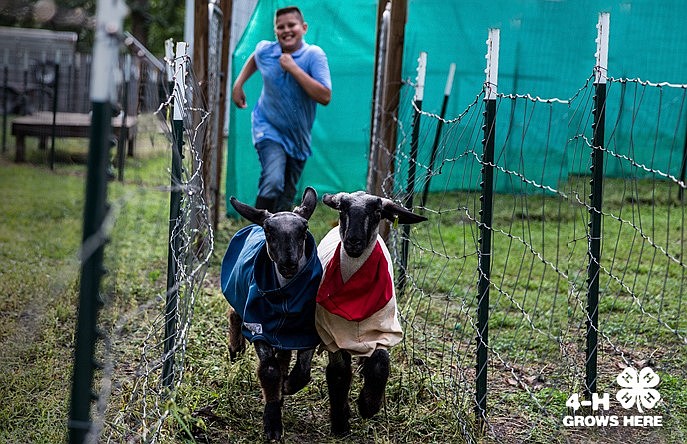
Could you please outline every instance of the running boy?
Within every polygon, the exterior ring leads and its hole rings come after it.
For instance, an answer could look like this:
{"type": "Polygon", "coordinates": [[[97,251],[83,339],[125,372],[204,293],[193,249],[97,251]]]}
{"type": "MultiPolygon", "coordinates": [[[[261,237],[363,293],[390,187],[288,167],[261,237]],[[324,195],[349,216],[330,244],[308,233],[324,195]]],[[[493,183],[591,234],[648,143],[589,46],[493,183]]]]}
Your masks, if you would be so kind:
{"type": "Polygon", "coordinates": [[[299,7],[291,6],[276,10],[274,29],[277,41],[261,41],[246,62],[233,85],[232,100],[240,108],[248,107],[243,85],[259,69],[263,82],[261,94],[252,112],[252,140],[258,154],[261,166],[256,207],[266,209],[271,212],[291,210],[298,180],[302,173],[307,158],[311,156],[311,132],[318,104],[327,105],[331,99],[331,79],[326,54],[319,46],[307,44],[303,38],[308,28],[299,7]]]}

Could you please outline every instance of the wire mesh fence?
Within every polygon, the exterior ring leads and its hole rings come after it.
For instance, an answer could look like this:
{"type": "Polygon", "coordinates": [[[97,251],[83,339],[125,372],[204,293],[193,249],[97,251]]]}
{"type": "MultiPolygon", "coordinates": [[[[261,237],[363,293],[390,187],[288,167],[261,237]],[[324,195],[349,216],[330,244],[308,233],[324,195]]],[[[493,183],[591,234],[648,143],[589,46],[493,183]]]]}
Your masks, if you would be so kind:
{"type": "MultiPolygon", "coordinates": [[[[487,387],[487,435],[498,441],[541,440],[542,432],[557,440],[590,432],[590,417],[596,415],[621,425],[638,413],[614,395],[623,388],[615,378],[626,368],[650,368],[660,376],[665,394],[650,413],[637,402],[640,414],[653,416],[684,439],[684,400],[675,391],[675,381],[684,380],[687,321],[684,304],[685,265],[681,259],[685,245],[684,226],[684,86],[629,79],[611,79],[604,104],[606,115],[605,146],[594,146],[595,91],[590,77],[570,99],[499,94],[496,100],[495,149],[493,162],[484,162],[485,95],[479,94],[461,115],[450,119],[421,111],[419,153],[417,161],[410,156],[412,129],[408,124],[418,108],[410,98],[412,85],[406,85],[398,118],[401,141],[395,148],[395,174],[386,178],[396,184],[396,199],[402,200],[410,163],[416,162],[419,194],[430,179],[433,191],[417,209],[429,217],[429,222],[413,228],[410,236],[411,250],[407,266],[408,290],[400,299],[406,338],[400,358],[410,374],[425,375],[428,390],[437,402],[449,402],[457,420],[469,429],[476,406],[476,350],[481,336],[477,321],[481,256],[490,255],[487,387]],[[593,374],[597,395],[610,394],[609,403],[585,412],[571,400],[584,400],[589,372],[589,346],[599,358],[593,374]],[[590,276],[591,215],[598,213],[602,220],[598,274],[590,276]],[[593,150],[604,152],[603,185],[596,190],[591,180],[593,150]],[[483,193],[484,167],[494,169],[493,195],[483,193]],[[598,306],[591,311],[588,296],[592,277],[598,280],[598,306]],[[484,226],[482,200],[493,199],[492,225],[484,226]],[[598,316],[597,342],[587,343],[592,316],[598,316]],[[492,247],[488,252],[480,249],[483,228],[490,232],[492,247]],[[440,126],[436,162],[430,162],[434,135],[440,126]]],[[[634,428],[628,435],[640,440],[651,432],[634,428]]],[[[403,237],[395,230],[396,254],[400,258],[403,237]]],[[[615,429],[608,427],[601,432],[612,437],[615,429]]],[[[473,432],[466,432],[464,438],[470,442],[473,432]]]]}
{"type": "MultiPolygon", "coordinates": [[[[213,250],[213,234],[204,188],[201,156],[210,114],[204,101],[195,88],[197,82],[187,54],[177,55],[176,59],[167,61],[175,64],[176,86],[151,115],[174,154],[177,149],[178,170],[160,176],[167,184],[151,184],[140,191],[152,195],[150,211],[159,212],[160,221],[170,219],[169,234],[165,224],[160,224],[159,245],[145,247],[156,249],[160,262],[168,253],[172,275],[167,277],[167,291],[154,296],[138,297],[127,292],[134,299],[127,302],[125,311],[120,304],[110,304],[112,322],[103,351],[107,364],[100,385],[100,400],[94,437],[111,442],[156,442],[173,403],[176,390],[183,379],[185,353],[196,299],[201,291],[209,260],[213,250]],[[170,193],[178,195],[176,216],[170,213],[170,193]]],[[[136,215],[124,212],[117,219],[120,230],[136,230],[136,215]]],[[[126,276],[114,276],[104,286],[116,295],[120,286],[126,286],[126,276]]],[[[118,256],[117,236],[113,236],[110,260],[116,262],[127,259],[118,256]]],[[[115,269],[127,269],[119,263],[115,269]]],[[[173,153],[168,160],[173,165],[173,153]]]]}
{"type": "MultiPolygon", "coordinates": [[[[402,86],[400,106],[389,121],[399,136],[396,147],[378,146],[390,161],[389,172],[380,178],[396,201],[406,201],[412,164],[416,183],[411,188],[418,197],[427,183],[431,192],[414,207],[430,220],[409,230],[391,230],[391,248],[404,271],[405,291],[398,296],[405,333],[403,345],[392,354],[395,366],[386,402],[393,411],[402,411],[410,405],[434,406],[443,420],[453,421],[454,438],[469,442],[479,441],[478,419],[485,420],[487,437],[498,442],[562,440],[599,433],[608,438],[643,440],[653,432],[642,427],[589,429],[589,421],[636,421],[642,412],[640,397],[632,405],[615,395],[625,389],[616,378],[628,368],[653,370],[660,378],[661,402],[652,406],[651,415],[675,433],[677,442],[684,439],[684,400],[678,389],[685,376],[685,307],[683,301],[685,269],[682,259],[684,214],[682,196],[684,188],[684,86],[629,79],[611,79],[602,102],[590,76],[570,98],[542,98],[524,94],[497,94],[490,112],[482,90],[460,115],[446,118],[419,110],[410,81],[402,86]],[[488,343],[480,326],[478,314],[485,256],[489,257],[488,343]],[[604,144],[595,143],[600,105],[606,114],[604,144]],[[486,411],[475,395],[478,376],[486,377],[486,411]],[[602,182],[592,180],[594,154],[602,153],[602,182]],[[488,359],[486,366],[476,363],[476,348],[485,343],[488,359]],[[578,402],[590,401],[590,367],[597,403],[585,410],[578,402]],[[493,160],[484,160],[485,139],[491,137],[494,145],[493,160]],[[484,193],[484,169],[493,172],[493,188],[484,193]],[[485,223],[483,200],[493,200],[492,218],[485,223]],[[598,305],[590,305],[590,282],[598,286],[598,305]],[[491,112],[496,122],[485,133],[485,115],[491,112]],[[600,217],[600,236],[593,235],[593,218],[600,217]],[[405,241],[411,246],[407,261],[402,260],[405,241]],[[491,237],[491,248],[483,250],[485,232],[491,237]],[[589,245],[599,240],[598,255],[589,245]]],[[[121,409],[104,427],[109,440],[156,440],[175,403],[159,386],[162,341],[157,330],[146,343],[133,384],[116,392],[131,398],[113,403],[121,409]]],[[[633,388],[650,393],[651,386],[633,388]]]]}
{"type": "MultiPolygon", "coordinates": [[[[397,146],[375,145],[389,161],[387,172],[375,171],[392,199],[406,202],[412,164],[414,209],[430,219],[408,230],[391,229],[390,248],[403,272],[405,289],[397,297],[406,339],[392,354],[393,367],[384,414],[388,429],[408,427],[420,405],[433,421],[450,421],[451,441],[479,442],[478,418],[485,419],[487,439],[499,442],[562,442],[599,435],[608,440],[641,442],[651,439],[654,428],[589,428],[600,423],[635,426],[639,417],[659,418],[676,443],[685,441],[687,410],[683,387],[687,374],[687,329],[684,252],[685,245],[685,85],[610,77],[602,104],[606,119],[603,145],[594,142],[599,104],[591,76],[570,98],[544,98],[523,94],[498,94],[494,99],[494,125],[485,129],[486,95],[476,87],[474,100],[457,116],[438,115],[419,110],[411,81],[401,86],[400,105],[386,121],[398,135],[397,146]],[[489,258],[489,341],[485,342],[478,315],[485,256],[489,258]],[[486,377],[486,411],[480,413],[476,382],[480,374],[486,377]],[[602,182],[591,180],[593,153],[602,153],[602,182]],[[598,398],[589,397],[590,346],[596,357],[593,378],[598,398]],[[660,379],[660,385],[643,384],[638,374],[649,367],[660,379]],[[480,342],[487,346],[487,366],[477,364],[476,351],[480,342]],[[493,171],[491,194],[484,194],[484,169],[493,171]],[[630,368],[637,370],[629,387],[617,381],[630,368]],[[598,306],[590,306],[589,293],[592,280],[598,288],[598,306]],[[485,224],[483,200],[493,200],[492,218],[485,224]],[[484,160],[486,138],[494,143],[493,160],[484,160]],[[600,236],[592,234],[593,217],[600,216],[600,236]],[[614,396],[627,388],[640,391],[628,398],[614,396]],[[661,397],[654,405],[641,395],[654,396],[654,386],[661,397]],[[491,237],[490,249],[482,249],[485,231],[491,237]],[[599,240],[598,257],[589,245],[599,240]],[[409,254],[404,259],[403,242],[409,242],[409,254]],[[586,411],[579,402],[590,401],[586,411]],[[588,340],[591,329],[597,341],[588,340]]],[[[134,156],[154,157],[154,171],[126,178],[137,185],[134,192],[113,185],[109,211],[98,242],[108,242],[104,268],[118,271],[106,275],[100,297],[104,303],[97,357],[102,364],[97,377],[92,442],[175,442],[184,420],[169,421],[179,410],[176,404],[197,395],[188,386],[180,400],[176,391],[183,385],[194,308],[203,289],[214,241],[202,177],[202,150],[217,125],[199,94],[190,63],[182,56],[166,62],[181,68],[174,75],[183,77],[183,96],[154,64],[136,58],[130,67],[123,56],[117,68],[123,107],[137,120],[134,156]],[[173,286],[164,289],[164,272],[145,271],[156,292],[132,284],[131,276],[141,272],[140,256],[128,257],[132,234],[146,229],[145,238],[159,240],[138,246],[161,271],[172,244],[173,286]],[[179,150],[179,176],[171,181],[172,146],[179,150]],[[179,216],[169,217],[170,196],[179,192],[179,216]],[[174,111],[181,111],[180,126],[175,127],[174,111]],[[160,224],[143,224],[152,215],[160,224]],[[177,295],[171,307],[169,294],[177,295]]],[[[212,357],[214,380],[198,379],[221,394],[258,387],[244,369],[254,364],[248,360],[228,365],[222,352],[212,357]]],[[[26,157],[44,159],[50,138],[56,135],[57,154],[83,155],[85,145],[56,130],[27,145],[26,157]]],[[[326,415],[312,410],[327,403],[320,373],[302,399],[310,400],[308,419],[326,421],[326,415]]],[[[57,109],[88,115],[88,104],[66,98],[57,109]]],[[[255,407],[223,399],[231,416],[255,407]]],[[[303,427],[308,438],[322,438],[322,425],[303,427]]],[[[405,433],[416,438],[433,425],[430,420],[405,433]]],[[[33,107],[52,115],[50,103],[31,102],[33,107]]],[[[122,37],[122,53],[131,52],[132,44],[122,37]]],[[[368,432],[380,423],[355,424],[368,432]]],[[[239,440],[245,438],[233,429],[226,434],[239,440]]],[[[226,427],[221,420],[205,429],[226,427]]],[[[192,412],[199,419],[210,410],[192,412]]]]}
{"type": "MultiPolygon", "coordinates": [[[[189,56],[183,51],[162,61],[152,55],[129,35],[113,33],[104,37],[116,55],[108,63],[112,70],[95,67],[111,79],[112,96],[100,90],[89,97],[115,97],[110,103],[91,99],[92,112],[61,112],[56,105],[46,111],[32,111],[25,116],[12,116],[12,132],[16,139],[17,153],[15,160],[41,164],[45,161],[46,139],[53,138],[49,157],[51,166],[82,176],[87,157],[83,244],[79,255],[82,262],[81,291],[76,337],[73,385],[69,425],[71,442],[157,442],[183,375],[185,354],[196,298],[201,289],[214,243],[202,174],[205,144],[210,112],[204,98],[199,92],[189,56]],[[151,294],[149,285],[141,285],[141,281],[162,282],[165,257],[168,261],[167,289],[151,294]],[[138,162],[150,164],[150,170],[136,169],[124,184],[123,165],[138,162]],[[109,184],[115,177],[115,171],[119,171],[120,186],[109,184]],[[133,245],[132,233],[138,233],[141,245],[133,245]],[[35,143],[24,143],[29,136],[38,139],[35,143]],[[141,260],[162,264],[157,268],[141,260]],[[137,276],[146,270],[148,278],[137,276]]],[[[88,94],[89,87],[81,85],[78,91],[88,94]]],[[[62,83],[55,81],[54,92],[60,90],[62,83]]]]}

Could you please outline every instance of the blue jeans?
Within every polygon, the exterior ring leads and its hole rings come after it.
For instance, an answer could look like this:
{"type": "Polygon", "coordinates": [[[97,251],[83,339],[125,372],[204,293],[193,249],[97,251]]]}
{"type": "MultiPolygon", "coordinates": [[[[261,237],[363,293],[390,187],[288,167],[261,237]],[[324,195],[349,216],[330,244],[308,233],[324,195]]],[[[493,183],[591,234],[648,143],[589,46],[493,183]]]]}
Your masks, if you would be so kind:
{"type": "Polygon", "coordinates": [[[264,140],[256,143],[256,148],[261,166],[261,172],[258,185],[258,196],[268,199],[275,199],[277,203],[277,211],[291,210],[296,192],[296,187],[305,166],[305,160],[298,160],[287,155],[280,143],[270,140],[264,140]]]}

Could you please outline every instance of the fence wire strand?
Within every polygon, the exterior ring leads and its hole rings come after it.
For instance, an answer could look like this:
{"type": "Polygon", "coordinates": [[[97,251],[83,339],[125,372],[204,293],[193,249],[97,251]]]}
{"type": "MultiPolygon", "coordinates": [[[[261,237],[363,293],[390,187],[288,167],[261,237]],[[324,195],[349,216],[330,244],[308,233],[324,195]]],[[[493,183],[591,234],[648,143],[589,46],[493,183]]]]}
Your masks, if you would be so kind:
{"type": "MultiPolygon", "coordinates": [[[[429,217],[429,222],[411,229],[406,292],[399,298],[406,335],[403,355],[407,357],[408,371],[425,374],[433,391],[452,403],[458,421],[466,426],[474,403],[477,292],[480,218],[479,211],[480,168],[487,167],[495,170],[494,219],[490,229],[493,239],[489,333],[488,434],[498,441],[507,437],[531,435],[543,421],[564,437],[581,429],[564,429],[561,418],[569,412],[564,402],[573,393],[582,393],[585,377],[585,326],[590,320],[587,314],[589,215],[591,211],[589,175],[592,149],[601,149],[606,156],[602,214],[604,220],[600,272],[598,367],[600,387],[608,391],[623,366],[651,366],[661,374],[685,377],[684,360],[678,357],[686,351],[687,314],[683,300],[686,272],[682,257],[686,243],[684,203],[677,196],[685,187],[679,162],[683,160],[685,85],[629,79],[610,79],[606,107],[607,138],[604,148],[592,145],[593,76],[569,99],[543,98],[525,94],[498,94],[495,163],[482,162],[483,95],[479,94],[455,119],[420,110],[412,100],[412,88],[405,84],[398,114],[398,143],[394,150],[394,173],[384,180],[395,184],[391,198],[402,201],[409,165],[415,161],[418,173],[417,193],[430,179],[432,192],[424,206],[414,208],[429,217]],[[419,158],[410,159],[412,113],[421,113],[419,158]],[[427,163],[437,123],[444,124],[435,165],[427,163]]],[[[663,399],[664,421],[680,421],[677,400],[663,399]]],[[[394,231],[390,242],[398,258],[402,233],[394,231]]]]}

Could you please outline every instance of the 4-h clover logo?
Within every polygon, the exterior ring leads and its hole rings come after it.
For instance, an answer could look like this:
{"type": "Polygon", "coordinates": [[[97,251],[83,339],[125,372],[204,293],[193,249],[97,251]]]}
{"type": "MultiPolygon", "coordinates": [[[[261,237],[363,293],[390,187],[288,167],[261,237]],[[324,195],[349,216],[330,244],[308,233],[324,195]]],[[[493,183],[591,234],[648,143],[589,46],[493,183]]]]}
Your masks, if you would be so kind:
{"type": "Polygon", "coordinates": [[[638,372],[633,367],[627,367],[617,376],[616,381],[623,388],[617,392],[616,398],[626,410],[636,404],[639,413],[643,413],[642,407],[649,409],[653,408],[661,398],[659,392],[654,388],[659,384],[660,378],[651,368],[647,367],[638,372]]]}

